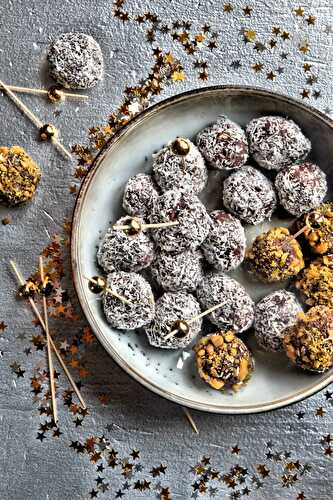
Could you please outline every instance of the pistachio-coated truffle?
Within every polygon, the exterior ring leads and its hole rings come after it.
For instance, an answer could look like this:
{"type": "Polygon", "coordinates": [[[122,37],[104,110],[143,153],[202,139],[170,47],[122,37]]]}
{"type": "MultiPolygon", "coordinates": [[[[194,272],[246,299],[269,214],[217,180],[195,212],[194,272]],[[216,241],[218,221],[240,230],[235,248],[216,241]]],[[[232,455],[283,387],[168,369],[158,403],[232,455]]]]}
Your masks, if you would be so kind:
{"type": "Polygon", "coordinates": [[[312,307],[307,313],[300,313],[296,324],[286,330],[286,334],[283,341],[285,350],[290,360],[295,364],[303,369],[318,372],[323,372],[333,367],[333,309],[325,306],[312,307]]]}
{"type": "Polygon", "coordinates": [[[11,147],[0,147],[0,201],[7,205],[12,206],[31,200],[35,193],[36,189],[41,177],[41,172],[38,166],[21,146],[13,146],[11,147]]]}
{"type": "Polygon", "coordinates": [[[300,246],[296,239],[290,234],[288,229],[283,227],[277,227],[257,236],[253,243],[251,248],[246,252],[246,265],[249,272],[254,275],[260,280],[264,282],[273,282],[286,280],[297,275],[304,268],[304,263],[302,251],[300,246]]]}
{"type": "Polygon", "coordinates": [[[249,379],[254,368],[254,362],[251,354],[249,350],[242,340],[236,337],[233,331],[220,332],[201,338],[194,348],[196,355],[196,362],[199,375],[202,379],[214,389],[219,390],[232,389],[236,391],[249,379]]]}
{"type": "Polygon", "coordinates": [[[333,202],[328,202],[321,205],[316,209],[307,214],[303,215],[297,222],[297,230],[299,230],[306,226],[307,226],[303,234],[313,251],[318,254],[333,253],[333,202]]]}
{"type": "Polygon", "coordinates": [[[333,307],[333,255],[326,255],[318,258],[307,267],[303,271],[300,278],[296,283],[297,288],[301,291],[302,298],[307,305],[313,306],[322,305],[330,307],[333,307]]]}

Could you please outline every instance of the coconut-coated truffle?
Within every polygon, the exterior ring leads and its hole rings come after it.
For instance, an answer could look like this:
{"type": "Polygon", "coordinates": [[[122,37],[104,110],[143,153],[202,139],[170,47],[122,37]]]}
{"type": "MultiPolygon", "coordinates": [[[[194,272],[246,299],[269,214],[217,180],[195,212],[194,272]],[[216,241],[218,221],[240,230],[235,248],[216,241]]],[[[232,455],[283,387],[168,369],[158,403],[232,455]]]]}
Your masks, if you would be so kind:
{"type": "Polygon", "coordinates": [[[318,254],[333,253],[333,202],[328,202],[319,206],[319,207],[308,214],[303,215],[297,222],[297,231],[307,226],[303,234],[313,251],[318,254]]]}
{"type": "Polygon", "coordinates": [[[286,334],[283,341],[285,350],[290,360],[295,364],[303,369],[321,373],[333,367],[333,309],[325,306],[317,306],[312,308],[306,313],[300,313],[296,324],[286,330],[286,334]]]}
{"type": "Polygon", "coordinates": [[[255,275],[258,279],[264,282],[273,282],[286,280],[298,274],[304,268],[304,263],[302,251],[300,246],[296,239],[290,234],[288,229],[283,227],[278,227],[270,230],[257,236],[253,243],[251,248],[246,252],[246,263],[247,269],[250,273],[255,275]]]}
{"type": "Polygon", "coordinates": [[[296,323],[298,313],[302,312],[302,309],[294,294],[285,290],[278,290],[266,296],[257,303],[255,307],[254,327],[256,339],[258,343],[264,350],[272,352],[283,351],[283,338],[285,334],[285,330],[296,323]]]}
{"type": "Polygon", "coordinates": [[[39,167],[27,153],[24,149],[19,146],[13,146],[11,147],[0,147],[0,202],[10,206],[14,206],[32,199],[34,195],[41,177],[41,172],[39,167]]]}
{"type": "Polygon", "coordinates": [[[329,307],[333,307],[333,255],[325,255],[310,263],[308,267],[304,269],[299,280],[296,282],[296,286],[300,291],[303,299],[306,304],[311,306],[324,305],[329,307]]]}
{"type": "Polygon", "coordinates": [[[327,191],[327,187],[326,174],[316,165],[307,161],[306,163],[292,165],[279,172],[275,181],[275,185],[281,205],[291,214],[297,217],[317,207],[322,203],[327,191]]]}
{"type": "Polygon", "coordinates": [[[220,332],[201,338],[194,348],[196,355],[196,362],[199,375],[202,379],[213,388],[219,390],[232,389],[236,392],[250,377],[254,368],[254,362],[251,354],[249,350],[242,340],[236,337],[233,331],[228,331],[224,333],[220,332]]]}
{"type": "Polygon", "coordinates": [[[246,239],[244,229],[239,220],[230,214],[223,211],[218,210],[210,213],[211,220],[210,229],[207,237],[204,241],[201,247],[207,261],[219,271],[228,271],[236,269],[240,265],[244,258],[246,245],[246,239]]]}
{"type": "MultiPolygon", "coordinates": [[[[99,246],[97,258],[99,265],[107,272],[111,272],[116,270],[131,271],[139,271],[150,266],[155,257],[155,246],[148,232],[142,231],[132,234],[131,230],[115,230],[112,225],[107,231],[99,246]]],[[[128,225],[132,219],[126,216],[119,219],[114,225],[128,225]]],[[[143,221],[139,219],[142,223],[143,221]]]]}
{"type": "Polygon", "coordinates": [[[211,322],[222,330],[227,330],[231,329],[236,332],[242,332],[251,327],[254,317],[254,303],[243,286],[234,279],[226,275],[217,273],[208,273],[200,284],[197,290],[197,296],[202,309],[206,310],[221,303],[221,307],[210,313],[208,317],[211,322]]]}
{"type": "Polygon", "coordinates": [[[74,89],[86,89],[94,87],[102,77],[104,64],[103,57],[100,46],[94,38],[89,35],[77,32],[79,33],[65,33],[59,36],[50,46],[47,56],[50,76],[59,84],[67,88],[74,89]]]}
{"type": "Polygon", "coordinates": [[[207,170],[202,156],[198,149],[189,139],[182,138],[178,138],[170,142],[153,156],[153,172],[155,180],[163,192],[174,188],[185,189],[195,194],[201,192],[206,185],[208,178],[207,170]]]}
{"type": "Polygon", "coordinates": [[[189,327],[186,334],[177,334],[166,340],[165,337],[174,330],[177,329],[177,322],[182,320],[185,321],[193,318],[200,314],[200,307],[196,299],[190,294],[183,292],[166,292],[156,301],[155,314],[155,318],[145,329],[149,342],[152,346],[169,349],[185,348],[201,330],[202,320],[201,318],[187,324],[189,327]]]}
{"type": "Polygon", "coordinates": [[[130,177],[125,186],[123,198],[123,208],[129,215],[146,217],[151,213],[154,203],[159,195],[156,189],[155,185],[151,176],[143,173],[136,174],[138,175],[130,177]]]}
{"type": "Polygon", "coordinates": [[[173,292],[178,291],[194,291],[203,278],[203,255],[198,251],[186,251],[178,254],[173,254],[162,252],[158,254],[151,267],[151,272],[153,277],[156,281],[164,290],[173,292]]]}
{"type": "Polygon", "coordinates": [[[249,145],[250,152],[257,163],[262,167],[271,170],[276,170],[278,171],[287,167],[294,163],[300,162],[306,158],[311,149],[311,142],[305,137],[300,128],[294,121],[278,116],[265,116],[259,118],[253,119],[248,125],[246,129],[249,145]]]}
{"type": "Polygon", "coordinates": [[[210,219],[205,207],[199,199],[194,195],[184,190],[179,190],[175,189],[167,191],[158,198],[155,203],[150,218],[150,223],[158,223],[179,221],[178,225],[153,230],[152,233],[154,239],[160,249],[165,252],[170,252],[179,253],[188,250],[193,250],[199,247],[208,234],[210,219]]]}
{"type": "Polygon", "coordinates": [[[248,145],[245,133],[241,127],[229,119],[225,116],[221,116],[218,120],[198,133],[196,140],[197,146],[212,168],[223,170],[237,169],[241,167],[246,163],[248,156],[248,145]]]}
{"type": "Polygon", "coordinates": [[[107,287],[131,303],[129,304],[124,302],[107,291],[103,292],[103,306],[105,315],[108,322],[115,328],[125,330],[130,330],[139,328],[149,323],[153,320],[155,312],[155,302],[152,290],[150,285],[141,275],[131,272],[129,273],[121,271],[109,274],[107,278],[107,287]]]}
{"type": "Polygon", "coordinates": [[[258,170],[250,166],[246,166],[241,169],[233,173],[224,181],[223,190],[223,203],[227,209],[246,223],[255,225],[261,223],[266,219],[270,219],[276,207],[276,195],[272,183],[258,170]]]}

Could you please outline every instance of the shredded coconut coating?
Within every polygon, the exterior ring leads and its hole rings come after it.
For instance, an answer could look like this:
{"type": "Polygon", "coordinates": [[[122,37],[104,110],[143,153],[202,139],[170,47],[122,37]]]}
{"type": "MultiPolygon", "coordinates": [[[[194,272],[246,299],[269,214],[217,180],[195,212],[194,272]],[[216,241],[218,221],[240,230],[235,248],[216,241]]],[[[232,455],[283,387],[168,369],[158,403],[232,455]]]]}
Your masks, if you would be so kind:
{"type": "Polygon", "coordinates": [[[298,217],[314,208],[318,207],[322,202],[327,192],[327,186],[326,175],[317,165],[307,162],[305,163],[292,165],[279,173],[276,178],[275,185],[281,205],[291,214],[298,217]]]}
{"type": "Polygon", "coordinates": [[[246,239],[244,229],[238,219],[226,212],[217,210],[209,214],[212,220],[209,233],[201,247],[207,261],[219,271],[228,271],[236,269],[240,265],[244,258],[246,245],[246,239]]]}
{"type": "Polygon", "coordinates": [[[167,349],[174,349],[185,348],[200,332],[202,324],[201,318],[190,323],[189,331],[184,337],[180,338],[174,336],[169,339],[165,340],[165,336],[172,331],[177,320],[189,320],[200,314],[200,307],[196,299],[190,294],[182,292],[166,292],[156,301],[155,314],[155,318],[145,329],[149,342],[152,346],[167,349]]]}
{"type": "Polygon", "coordinates": [[[123,330],[131,330],[139,328],[149,323],[153,320],[155,313],[155,302],[152,290],[150,285],[141,275],[131,272],[129,273],[121,271],[112,273],[107,276],[107,287],[128,300],[131,304],[124,303],[106,290],[103,294],[103,306],[105,315],[108,322],[115,328],[123,330]]]}
{"type": "Polygon", "coordinates": [[[236,332],[242,332],[251,327],[254,317],[254,303],[242,285],[232,278],[226,275],[215,273],[208,273],[205,277],[197,289],[197,296],[202,309],[206,310],[221,303],[224,305],[207,315],[211,322],[222,330],[227,330],[231,329],[236,332]]]}
{"type": "Polygon", "coordinates": [[[179,189],[185,189],[195,194],[201,192],[206,186],[208,178],[207,170],[202,155],[194,144],[186,138],[186,141],[189,145],[189,153],[185,156],[181,156],[174,153],[172,149],[172,145],[173,141],[169,142],[167,146],[163,148],[157,153],[153,155],[153,171],[155,180],[163,192],[174,188],[175,186],[179,189]]]}
{"type": "Polygon", "coordinates": [[[206,208],[196,196],[184,190],[168,190],[158,198],[155,203],[150,218],[150,223],[159,223],[173,221],[178,221],[179,225],[151,230],[156,243],[162,251],[167,252],[181,253],[186,250],[193,250],[199,247],[208,234],[210,221],[206,208]]]}
{"type": "Polygon", "coordinates": [[[64,33],[55,40],[50,47],[47,56],[50,76],[58,83],[66,88],[77,89],[86,89],[94,87],[102,77],[104,64],[101,49],[99,45],[94,38],[89,35],[82,33],[64,33]]]}
{"type": "Polygon", "coordinates": [[[250,152],[257,163],[262,167],[271,170],[280,170],[285,168],[294,163],[300,162],[306,158],[311,149],[311,143],[303,134],[299,126],[291,120],[278,116],[265,116],[253,120],[248,124],[246,131],[249,143],[250,152]]]}
{"type": "Polygon", "coordinates": [[[158,253],[156,258],[152,264],[151,269],[152,276],[165,291],[188,291],[190,292],[195,290],[203,278],[203,264],[202,266],[203,256],[199,251],[187,251],[177,254],[163,253],[158,253]]]}
{"type": "Polygon", "coordinates": [[[317,306],[312,308],[306,313],[300,313],[296,324],[286,330],[286,334],[283,341],[285,350],[290,360],[295,364],[303,369],[321,373],[333,367],[333,309],[325,306],[317,306]]]}
{"type": "Polygon", "coordinates": [[[201,338],[194,348],[196,355],[196,362],[199,375],[203,380],[213,388],[217,390],[233,389],[235,391],[239,390],[244,383],[249,379],[254,368],[254,361],[249,350],[242,340],[236,337],[233,331],[228,331],[224,333],[220,332],[201,338]]]}
{"type": "Polygon", "coordinates": [[[256,225],[262,222],[266,219],[270,219],[274,210],[275,210],[277,201],[275,192],[272,184],[261,172],[250,166],[245,166],[240,170],[233,173],[224,181],[223,190],[223,202],[226,208],[242,220],[250,224],[256,225]]]}
{"type": "Polygon", "coordinates": [[[286,328],[293,326],[297,321],[297,317],[298,313],[302,312],[302,308],[297,300],[296,295],[285,290],[280,290],[272,293],[263,298],[256,304],[255,309],[254,327],[256,340],[263,349],[270,352],[274,352],[283,351],[283,340],[286,328]]]}
{"type": "Polygon", "coordinates": [[[301,292],[302,298],[307,305],[311,306],[324,305],[329,307],[333,307],[333,255],[327,255],[318,258],[305,269],[303,271],[300,279],[296,282],[296,286],[301,292]]]}
{"type": "Polygon", "coordinates": [[[248,158],[248,145],[245,133],[241,127],[227,118],[226,116],[221,116],[216,122],[199,132],[196,139],[197,146],[203,155],[212,167],[219,170],[224,170],[237,169],[243,166],[246,162],[248,158]]]}
{"type": "Polygon", "coordinates": [[[0,147],[0,201],[7,205],[12,206],[31,200],[33,197],[41,177],[41,172],[39,167],[27,153],[24,149],[19,146],[13,146],[11,147],[0,147]]]}
{"type": "Polygon", "coordinates": [[[263,282],[273,282],[286,280],[297,275],[304,267],[304,263],[302,251],[300,246],[296,239],[290,234],[288,229],[283,227],[278,227],[270,230],[257,236],[253,243],[252,247],[246,252],[246,260],[247,270],[263,282]]]}
{"type": "Polygon", "coordinates": [[[137,175],[130,177],[124,189],[123,202],[123,208],[129,215],[146,217],[151,213],[154,203],[159,196],[152,178],[150,175],[142,173],[137,174],[137,175]]]}
{"type": "MultiPolygon", "coordinates": [[[[305,230],[303,234],[305,238],[315,253],[320,254],[333,253],[333,202],[328,202],[323,204],[313,211],[314,218],[319,218],[318,222],[311,221],[311,227],[308,226],[305,230]]],[[[297,230],[303,229],[307,222],[305,214],[297,222],[297,230]]]]}
{"type": "MultiPolygon", "coordinates": [[[[100,266],[107,272],[118,271],[139,271],[150,266],[155,257],[155,246],[148,232],[142,231],[133,235],[127,230],[114,230],[111,226],[107,231],[99,246],[97,254],[97,259],[100,266]]],[[[132,218],[126,216],[119,219],[115,224],[124,225],[128,225],[132,218]]]]}

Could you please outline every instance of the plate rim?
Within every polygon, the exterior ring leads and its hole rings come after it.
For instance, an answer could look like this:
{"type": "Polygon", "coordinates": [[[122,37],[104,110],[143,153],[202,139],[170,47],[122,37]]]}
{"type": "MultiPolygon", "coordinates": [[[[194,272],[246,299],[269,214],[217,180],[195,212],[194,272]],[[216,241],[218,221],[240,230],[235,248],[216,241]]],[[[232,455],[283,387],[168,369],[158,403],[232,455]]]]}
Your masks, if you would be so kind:
{"type": "Polygon", "coordinates": [[[87,304],[83,290],[82,281],[78,275],[79,261],[78,255],[80,230],[79,232],[79,224],[82,208],[88,189],[101,162],[109,149],[116,143],[132,128],[136,126],[141,122],[169,106],[204,94],[215,93],[255,94],[260,97],[268,97],[291,104],[313,115],[328,125],[333,133],[333,120],[322,112],[292,97],[255,86],[231,85],[213,85],[215,86],[200,87],[177,94],[171,96],[158,102],[137,114],[126,124],[116,131],[97,154],[94,159],[88,172],[82,182],[74,205],[71,221],[72,225],[70,245],[70,257],[72,276],[74,287],[82,312],[93,330],[97,338],[107,352],[118,365],[128,374],[147,389],[177,404],[205,412],[223,414],[251,414],[269,411],[288,406],[311,396],[328,386],[333,380],[333,370],[329,371],[321,382],[313,383],[305,390],[298,391],[287,397],[277,399],[270,402],[251,405],[228,406],[227,404],[218,405],[210,403],[195,402],[164,389],[144,377],[128,364],[109,343],[97,324],[93,315],[86,308],[87,304]]]}

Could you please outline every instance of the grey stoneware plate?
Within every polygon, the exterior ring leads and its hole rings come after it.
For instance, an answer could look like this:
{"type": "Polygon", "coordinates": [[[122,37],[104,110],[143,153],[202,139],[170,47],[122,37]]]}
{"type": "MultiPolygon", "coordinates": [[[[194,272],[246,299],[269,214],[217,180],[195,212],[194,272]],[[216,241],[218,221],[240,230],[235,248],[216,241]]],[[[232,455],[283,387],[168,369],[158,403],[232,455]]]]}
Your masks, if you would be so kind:
{"type": "MultiPolygon", "coordinates": [[[[179,404],[200,410],[218,413],[241,414],[272,410],[295,402],[312,395],[333,381],[333,370],[317,375],[307,373],[291,366],[284,354],[270,354],[260,351],[250,330],[243,335],[254,353],[256,369],[248,384],[234,395],[213,390],[198,378],[196,373],[193,353],[190,346],[183,351],[158,349],[150,347],[143,332],[118,331],[110,327],[104,317],[100,299],[89,291],[85,277],[102,273],[96,263],[96,248],[107,227],[122,214],[121,204],[124,185],[129,177],[137,173],[151,171],[151,154],[177,136],[194,138],[197,133],[223,113],[244,127],[252,118],[270,114],[281,115],[295,119],[312,143],[311,158],[328,174],[329,192],[333,192],[333,176],[331,167],[333,158],[333,122],[326,116],[290,98],[254,88],[220,86],[194,90],[172,97],[155,105],[134,118],[126,127],[117,132],[96,159],[81,188],[74,212],[71,250],[74,283],[82,309],[97,337],[114,360],[135,379],[154,392],[179,404]]],[[[209,185],[202,197],[209,209],[222,208],[221,193],[221,172],[211,171],[209,185]]],[[[255,301],[282,286],[264,285],[248,281],[245,273],[240,269],[232,275],[242,282],[255,301]]],[[[247,242],[249,246],[256,235],[275,225],[291,226],[292,221],[282,211],[269,222],[256,226],[246,226],[247,242]]]]}

